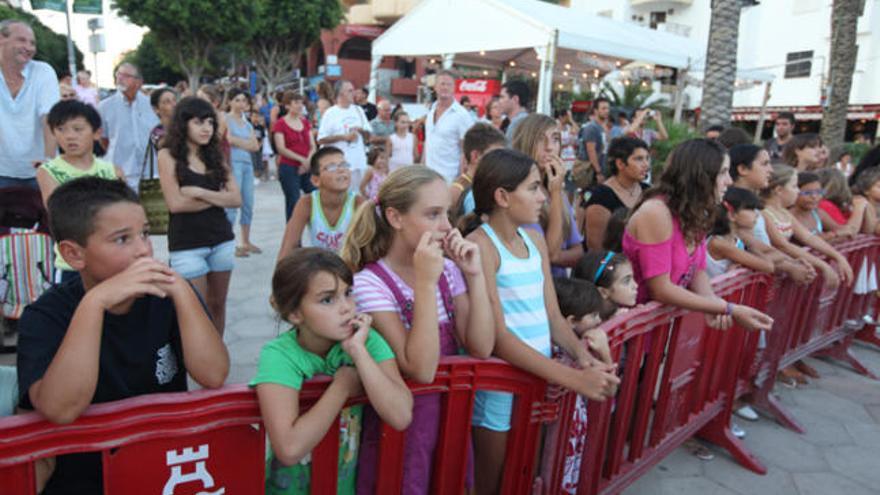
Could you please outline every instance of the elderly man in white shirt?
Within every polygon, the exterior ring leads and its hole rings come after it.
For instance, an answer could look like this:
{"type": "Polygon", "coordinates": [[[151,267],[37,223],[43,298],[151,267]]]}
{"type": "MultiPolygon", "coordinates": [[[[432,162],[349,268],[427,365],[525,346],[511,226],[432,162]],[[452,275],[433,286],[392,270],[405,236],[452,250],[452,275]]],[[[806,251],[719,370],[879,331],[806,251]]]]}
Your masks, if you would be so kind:
{"type": "Polygon", "coordinates": [[[128,185],[137,191],[150,135],[153,128],[160,123],[151,106],[149,97],[139,91],[144,81],[137,67],[127,62],[118,67],[116,75],[117,92],[99,103],[98,109],[103,121],[103,133],[107,152],[104,159],[121,167],[128,185]]]}
{"type": "Polygon", "coordinates": [[[437,98],[431,107],[426,118],[425,149],[424,158],[426,166],[440,173],[449,184],[459,175],[461,164],[462,152],[461,144],[465,134],[475,122],[470,112],[458,103],[454,98],[455,75],[451,72],[443,70],[436,75],[434,88],[437,98]]]}
{"type": "Polygon", "coordinates": [[[357,191],[367,168],[367,164],[365,143],[370,140],[371,126],[362,108],[353,102],[353,85],[350,81],[340,80],[335,84],[336,98],[336,104],[328,109],[321,117],[317,138],[317,143],[322,146],[331,145],[340,149],[351,169],[351,189],[357,191]]]}
{"type": "Polygon", "coordinates": [[[36,172],[35,165],[55,155],[56,143],[47,124],[47,115],[60,96],[57,77],[53,68],[46,63],[32,60],[36,50],[34,32],[27,23],[15,20],[5,20],[0,23],[0,117],[0,187],[28,187],[37,188],[35,177],[36,172]]]}

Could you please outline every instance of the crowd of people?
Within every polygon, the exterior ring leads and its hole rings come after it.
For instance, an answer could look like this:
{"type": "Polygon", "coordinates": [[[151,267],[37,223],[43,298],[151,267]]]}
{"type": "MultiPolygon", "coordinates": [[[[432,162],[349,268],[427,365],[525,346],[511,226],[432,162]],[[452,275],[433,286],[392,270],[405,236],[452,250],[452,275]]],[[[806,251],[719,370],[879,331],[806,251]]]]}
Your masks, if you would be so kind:
{"type": "MultiPolygon", "coordinates": [[[[271,447],[266,480],[266,493],[308,493],[310,452],[331,428],[340,428],[339,493],[373,493],[381,422],[405,430],[403,493],[428,492],[442,409],[439,395],[413,397],[404,382],[432,383],[442,355],[495,356],[581,396],[575,422],[586,423],[584,400],[608,401],[621,381],[600,323],[638,304],[652,300],[704,313],[710,327],[771,331],[773,319],[754,308],[725,301],[714,294],[710,278],[738,265],[808,283],[819,275],[831,287],[853,284],[855,271],[828,241],[880,231],[880,146],[855,166],[833,161],[816,134],[794,134],[794,116],[783,114],[776,120],[776,137],[761,149],[738,129],[709,129],[706,137],[677,144],[659,173],[651,177],[652,142],[668,138],[660,113],[643,109],[612,124],[610,102],[597,98],[587,125],[579,126],[568,111],[555,118],[531,112],[531,91],[523,81],[508,81],[480,120],[454,97],[454,72],[436,73],[435,100],[419,124],[387,100],[368,104],[365,92],[346,80],[319,85],[316,104],[294,90],[254,97],[240,88],[159,89],[147,96],[137,67],[124,63],[116,70],[117,93],[99,102],[81,96],[60,101],[63,89],[49,66],[34,60],[34,33],[23,22],[0,22],[0,107],[8,118],[0,119],[0,187],[38,187],[48,210],[57,253],[58,281],[20,319],[17,365],[21,411],[35,410],[57,424],[74,421],[90,404],[186,388],[186,374],[203,387],[220,387],[228,376],[229,358],[223,339],[227,294],[236,258],[262,253],[250,238],[255,200],[254,183],[274,168],[285,198],[285,229],[271,282],[271,305],[289,329],[264,346],[253,381],[271,447]],[[153,159],[168,213],[169,265],[154,259],[147,220],[136,193],[153,159]],[[320,399],[305,413],[297,405],[303,382],[318,373],[334,377],[320,399]],[[350,398],[364,395],[371,406],[342,408],[350,398]]],[[[513,404],[512,394],[481,391],[475,397],[467,488],[481,494],[498,493],[513,404]]],[[[100,456],[73,453],[37,465],[38,485],[44,493],[92,493],[101,485],[100,456]]],[[[793,387],[816,373],[802,362],[779,378],[793,387]]],[[[565,475],[566,490],[577,488],[577,463],[565,475]]],[[[752,420],[754,412],[743,406],[737,413],[752,420]]],[[[586,441],[582,427],[571,445],[586,441]]]]}

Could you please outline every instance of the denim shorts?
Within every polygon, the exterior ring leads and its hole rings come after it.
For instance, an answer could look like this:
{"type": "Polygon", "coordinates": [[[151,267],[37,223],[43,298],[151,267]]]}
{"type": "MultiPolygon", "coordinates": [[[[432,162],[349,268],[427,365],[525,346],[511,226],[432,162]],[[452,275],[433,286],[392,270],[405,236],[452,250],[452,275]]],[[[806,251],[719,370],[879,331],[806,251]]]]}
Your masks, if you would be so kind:
{"type": "Polygon", "coordinates": [[[514,394],[502,392],[478,390],[475,395],[472,419],[472,426],[480,427],[499,432],[505,432],[511,429],[511,422],[514,394]]]}
{"type": "Polygon", "coordinates": [[[170,262],[171,268],[180,274],[183,278],[190,280],[203,276],[210,272],[216,272],[231,271],[234,267],[234,258],[235,240],[230,240],[214,246],[184,250],[170,252],[170,262]]]}

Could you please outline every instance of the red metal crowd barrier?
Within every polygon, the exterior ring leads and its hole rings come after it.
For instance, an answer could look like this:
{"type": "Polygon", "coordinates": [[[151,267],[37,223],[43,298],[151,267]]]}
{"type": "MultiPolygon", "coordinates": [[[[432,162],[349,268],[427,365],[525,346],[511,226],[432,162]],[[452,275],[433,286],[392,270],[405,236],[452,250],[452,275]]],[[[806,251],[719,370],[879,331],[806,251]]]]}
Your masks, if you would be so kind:
{"type": "MultiPolygon", "coordinates": [[[[738,371],[736,364],[745,348],[747,333],[739,328],[723,331],[706,328],[705,315],[652,303],[632,310],[606,323],[613,358],[621,364],[622,380],[616,400],[588,403],[588,431],[579,474],[578,494],[618,493],[689,438],[696,434],[724,447],[739,461],[757,472],[764,473],[766,469],[729,430],[729,420],[732,409],[738,371]]],[[[714,285],[719,295],[730,301],[763,307],[770,277],[738,269],[715,280],[714,285]]],[[[554,438],[548,439],[543,470],[547,494],[562,493],[561,483],[564,469],[561,448],[568,440],[569,430],[563,423],[571,416],[572,394],[567,394],[560,412],[560,425],[554,438]]]]}
{"type": "MultiPolygon", "coordinates": [[[[35,413],[0,419],[0,486],[3,494],[34,495],[34,462],[39,459],[78,452],[101,452],[105,493],[184,495],[200,493],[255,494],[264,492],[265,437],[255,393],[242,384],[211,391],[151,395],[91,407],[71,425],[54,425],[35,413]]],[[[466,447],[470,439],[470,421],[475,389],[512,392],[516,397],[502,483],[503,493],[526,494],[531,491],[541,423],[556,416],[557,405],[545,402],[546,382],[501,361],[453,357],[442,360],[433,384],[409,385],[414,395],[438,393],[444,395],[441,429],[434,472],[432,494],[459,494],[463,491],[467,462],[466,447]]],[[[404,434],[383,425],[376,494],[400,494],[404,434]]],[[[332,428],[312,453],[311,494],[336,493],[339,431],[332,428]]],[[[300,402],[306,409],[317,401],[331,379],[322,377],[305,383],[300,402]]],[[[351,404],[365,401],[362,397],[351,404]]]]}
{"type": "MultiPolygon", "coordinates": [[[[827,356],[847,362],[859,373],[876,378],[849,350],[858,330],[864,325],[864,316],[869,314],[876,301],[875,293],[857,294],[853,286],[842,286],[833,290],[826,289],[821,276],[808,286],[799,286],[789,279],[778,277],[768,313],[776,319],[775,329],[767,335],[766,347],[759,349],[757,335],[752,338],[746,347],[755,349],[754,353],[746,353],[743,357],[751,362],[743,366],[737,388],[737,397],[743,397],[786,427],[801,433],[805,431],[793,416],[773,396],[772,391],[778,371],[808,356],[827,356]]],[[[866,262],[869,268],[880,255],[880,236],[859,236],[853,240],[835,244],[836,249],[845,256],[857,274],[866,262]]]]}
{"type": "MultiPolygon", "coordinates": [[[[620,365],[622,382],[614,400],[588,403],[589,423],[579,471],[578,495],[619,493],[694,434],[723,447],[744,466],[762,475],[767,470],[728,429],[735,399],[743,396],[793,429],[800,426],[770,395],[777,370],[808,355],[825,355],[845,360],[861,373],[870,374],[848,350],[855,337],[877,343],[873,327],[859,332],[856,323],[877,310],[877,293],[855,293],[850,286],[825,292],[821,281],[803,286],[740,269],[712,280],[717,294],[728,300],[767,310],[777,319],[764,344],[759,333],[736,328],[724,331],[707,328],[704,315],[653,303],[636,308],[606,323],[612,355],[620,365]]],[[[34,462],[39,459],[76,452],[101,452],[106,493],[161,493],[168,495],[199,493],[262,493],[264,480],[265,434],[253,391],[242,385],[219,390],[146,396],[92,407],[72,425],[52,425],[33,413],[0,420],[0,483],[4,494],[34,494],[34,462]]],[[[444,403],[431,492],[439,495],[463,492],[474,393],[477,389],[507,391],[516,395],[501,490],[506,494],[528,494],[538,485],[544,494],[560,493],[565,467],[564,448],[569,440],[575,397],[571,392],[549,401],[544,381],[500,361],[455,357],[442,359],[433,384],[409,384],[414,394],[442,394],[444,403]],[[541,482],[535,485],[535,460],[541,434],[541,424],[556,421],[545,442],[541,482]]],[[[383,426],[377,469],[377,494],[400,494],[404,433],[383,426]]],[[[331,430],[312,453],[312,494],[336,493],[339,431],[331,430]]],[[[880,238],[863,236],[837,246],[858,272],[866,261],[880,261],[880,238]]],[[[317,401],[330,378],[308,381],[300,397],[305,409],[317,401]]]]}

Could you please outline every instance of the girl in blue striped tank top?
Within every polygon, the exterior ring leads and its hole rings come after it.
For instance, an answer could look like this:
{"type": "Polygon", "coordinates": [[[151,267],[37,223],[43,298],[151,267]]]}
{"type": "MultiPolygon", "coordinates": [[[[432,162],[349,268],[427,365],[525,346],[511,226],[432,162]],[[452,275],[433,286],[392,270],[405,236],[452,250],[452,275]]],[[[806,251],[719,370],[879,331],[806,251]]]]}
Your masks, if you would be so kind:
{"type": "MultiPolygon", "coordinates": [[[[473,184],[475,211],[462,220],[469,238],[480,247],[488,294],[495,318],[496,334],[495,355],[524,370],[595,400],[603,400],[612,395],[619,381],[610,368],[589,354],[559,310],[552,281],[546,244],[539,234],[521,226],[537,222],[545,200],[539,170],[533,159],[517,151],[502,149],[490,152],[481,158],[473,184]],[[581,369],[568,367],[550,359],[552,342],[576,359],[581,369]]],[[[506,393],[482,391],[476,395],[473,414],[476,485],[477,493],[498,493],[501,476],[514,396],[506,393]]]]}

